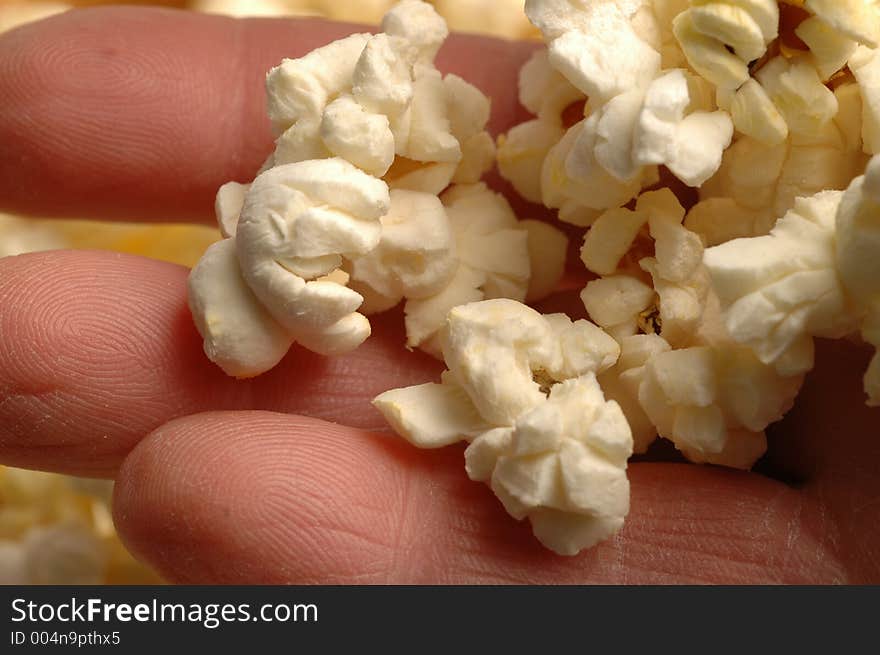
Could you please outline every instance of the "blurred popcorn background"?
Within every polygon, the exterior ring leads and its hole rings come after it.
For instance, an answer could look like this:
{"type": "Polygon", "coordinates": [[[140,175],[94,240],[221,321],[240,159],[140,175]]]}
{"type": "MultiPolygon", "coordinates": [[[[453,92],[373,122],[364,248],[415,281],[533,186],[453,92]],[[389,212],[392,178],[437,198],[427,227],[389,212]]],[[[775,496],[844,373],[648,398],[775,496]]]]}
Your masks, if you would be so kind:
{"type": "MultiPolygon", "coordinates": [[[[110,513],[112,483],[0,466],[0,584],[159,584],[162,579],[128,554],[116,535],[110,513]]],[[[208,246],[221,237],[217,230],[206,226],[125,224],[82,220],[35,220],[0,212],[0,257],[57,248],[102,249],[146,256],[191,267],[208,246]]],[[[320,16],[343,21],[377,24],[395,0],[213,0],[140,2],[129,0],[125,4],[153,4],[235,16],[320,16]]],[[[432,0],[453,30],[522,39],[537,39],[540,35],[527,21],[523,12],[524,0],[432,0]]],[[[0,0],[0,32],[76,7],[109,4],[100,0],[57,2],[0,0]]]]}

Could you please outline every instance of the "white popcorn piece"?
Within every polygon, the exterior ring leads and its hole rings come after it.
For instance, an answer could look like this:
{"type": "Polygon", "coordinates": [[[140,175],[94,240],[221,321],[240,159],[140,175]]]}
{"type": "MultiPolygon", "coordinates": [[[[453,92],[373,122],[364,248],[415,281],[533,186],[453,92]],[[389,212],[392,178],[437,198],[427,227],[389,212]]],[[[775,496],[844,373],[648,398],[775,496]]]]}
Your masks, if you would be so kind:
{"type": "Polygon", "coordinates": [[[541,181],[544,162],[552,147],[560,141],[565,132],[561,126],[546,120],[536,119],[516,125],[505,134],[498,137],[497,158],[498,168],[502,177],[510,182],[516,191],[525,199],[535,203],[542,203],[542,194],[541,181]]]}
{"type": "Polygon", "coordinates": [[[383,21],[384,34],[355,35],[320,48],[299,60],[285,60],[267,76],[270,116],[279,135],[274,156],[274,165],[337,156],[344,158],[372,175],[384,176],[394,164],[395,155],[421,164],[430,170],[408,171],[403,177],[397,172],[388,180],[392,187],[438,193],[452,181],[474,183],[491,165],[494,155],[494,143],[484,129],[489,117],[489,101],[481,92],[454,74],[444,79],[433,65],[433,58],[448,33],[445,22],[429,4],[415,0],[405,0],[392,7],[383,21]]]}
{"type": "Polygon", "coordinates": [[[481,91],[458,76],[450,74],[443,79],[447,91],[449,120],[452,134],[459,141],[462,155],[452,180],[453,183],[466,184],[478,182],[482,175],[492,167],[495,157],[495,145],[493,139],[485,130],[490,117],[490,101],[481,91]]]}
{"type": "Polygon", "coordinates": [[[647,224],[649,216],[644,212],[620,208],[607,211],[598,218],[587,232],[580,253],[581,259],[588,270],[603,276],[611,275],[617,270],[620,262],[629,250],[643,226],[647,224]]]}
{"type": "Polygon", "coordinates": [[[763,86],[754,79],[749,79],[736,91],[731,100],[730,111],[733,124],[737,131],[762,143],[771,146],[779,144],[785,141],[789,133],[787,122],[772,101],[763,86]]]}
{"type": "Polygon", "coordinates": [[[383,178],[388,184],[389,188],[423,192],[434,195],[438,195],[451,184],[459,165],[454,162],[443,162],[423,163],[408,159],[398,157],[388,172],[383,178]]]}
{"type": "Polygon", "coordinates": [[[352,260],[345,266],[350,275],[349,287],[372,300],[373,307],[361,307],[367,314],[393,307],[404,298],[422,298],[436,294],[450,282],[458,266],[456,257],[454,240],[444,207],[435,195],[413,191],[394,189],[390,191],[390,210],[380,218],[382,229],[380,243],[365,255],[352,260]]]}
{"type": "Polygon", "coordinates": [[[267,108],[274,132],[278,137],[302,120],[318,123],[321,112],[331,99],[349,90],[355,68],[367,43],[372,37],[368,34],[355,34],[317,49],[301,58],[293,60],[287,59],[268,73],[266,86],[268,94],[267,108]]]}
{"type": "Polygon", "coordinates": [[[637,334],[640,316],[656,305],[656,295],[652,288],[637,278],[629,275],[613,275],[590,281],[581,292],[580,297],[591,319],[620,342],[623,337],[637,334]]]}
{"type": "Polygon", "coordinates": [[[527,219],[519,222],[519,226],[527,231],[527,242],[530,265],[530,275],[528,288],[525,298],[525,302],[536,302],[543,299],[552,293],[559,283],[564,273],[568,244],[568,239],[565,234],[558,229],[545,222],[532,219],[527,219]]]}
{"type": "Polygon", "coordinates": [[[766,438],[763,431],[766,426],[782,417],[791,406],[802,381],[802,376],[783,377],[771,367],[761,364],[749,348],[731,346],[719,348],[701,346],[656,353],[645,363],[643,377],[639,390],[640,405],[661,436],[671,441],[692,461],[718,464],[734,468],[749,469],[766,450],[766,438]]]}
{"type": "Polygon", "coordinates": [[[421,68],[415,80],[413,97],[406,123],[408,131],[404,132],[399,130],[396,136],[397,154],[418,161],[457,162],[461,159],[461,145],[452,133],[447,104],[447,88],[439,72],[434,69],[421,68]]]}
{"type": "Polygon", "coordinates": [[[571,84],[600,105],[628,89],[647,85],[660,69],[661,59],[660,53],[643,40],[634,30],[631,20],[643,3],[642,1],[571,3],[558,0],[526,0],[525,9],[530,21],[540,29],[547,43],[550,62],[571,84]]]}
{"type": "Polygon", "coordinates": [[[320,129],[321,140],[329,152],[350,162],[370,174],[377,176],[383,176],[393,162],[395,154],[395,143],[388,118],[384,115],[368,112],[351,96],[343,95],[329,103],[324,109],[320,129]]]}
{"type": "Polygon", "coordinates": [[[790,60],[780,56],[772,59],[755,74],[757,78],[776,107],[784,118],[790,130],[795,133],[811,135],[819,133],[826,124],[833,119],[839,109],[837,99],[833,92],[824,85],[816,69],[804,58],[790,60]]]}
{"type": "Polygon", "coordinates": [[[586,98],[584,93],[575,87],[551,65],[548,51],[543,49],[535,51],[520,70],[518,80],[518,95],[520,104],[541,120],[559,124],[563,113],[572,103],[583,102],[586,98]]]}
{"type": "Polygon", "coordinates": [[[808,47],[811,53],[812,61],[822,80],[828,80],[833,74],[842,69],[858,47],[858,42],[845,36],[833,28],[826,22],[817,16],[814,16],[805,20],[795,29],[795,33],[808,47]]]}
{"type": "Polygon", "coordinates": [[[723,152],[730,144],[733,133],[733,126],[729,115],[722,111],[711,112],[697,111],[686,115],[686,111],[692,101],[685,71],[675,70],[664,74],[653,81],[647,89],[643,106],[639,114],[633,141],[633,159],[638,165],[664,164],[681,180],[690,186],[699,186],[715,173],[720,165],[723,152]]]}
{"type": "Polygon", "coordinates": [[[443,374],[442,384],[429,383],[386,391],[375,398],[373,402],[396,432],[414,445],[421,448],[438,448],[456,443],[468,437],[472,438],[489,430],[491,426],[482,418],[468,396],[448,371],[443,374]]]}
{"type": "Polygon", "coordinates": [[[673,32],[673,19],[689,7],[689,0],[652,0],[643,4],[633,17],[631,21],[636,32],[647,42],[661,53],[661,70],[687,67],[686,59],[673,32]]]}
{"type": "Polygon", "coordinates": [[[472,479],[487,482],[513,517],[520,519],[529,517],[535,535],[541,543],[558,554],[571,556],[611,536],[621,528],[629,508],[629,485],[626,475],[626,461],[632,451],[630,431],[622,412],[614,401],[605,401],[593,373],[565,381],[552,388],[546,401],[520,418],[513,427],[490,432],[476,438],[466,451],[467,470],[472,479]]]}
{"type": "Polygon", "coordinates": [[[600,114],[594,114],[570,128],[563,137],[548,153],[543,162],[541,177],[541,189],[543,202],[547,207],[560,209],[560,219],[572,222],[571,217],[586,216],[586,221],[577,224],[587,225],[597,218],[602,210],[621,206],[637,195],[647,173],[641,173],[631,180],[620,181],[607,172],[595,159],[594,151],[600,114]],[[595,211],[582,214],[578,212],[579,207],[595,211]]]}
{"type": "MultiPolygon", "coordinates": [[[[854,303],[862,316],[862,337],[880,353],[880,253],[880,155],[871,160],[864,175],[855,179],[843,195],[836,217],[836,256],[841,280],[850,300],[854,303]]],[[[880,406],[880,354],[875,354],[864,379],[869,405],[880,406]]]]}
{"type": "Polygon", "coordinates": [[[548,50],[551,62],[575,87],[599,104],[603,103],[631,88],[645,86],[659,71],[661,58],[659,53],[643,41],[626,21],[621,20],[592,28],[592,31],[570,30],[549,43],[548,50]]]}
{"type": "Polygon", "coordinates": [[[546,397],[539,382],[534,381],[535,373],[543,373],[553,379],[561,378],[565,363],[561,344],[552,325],[537,312],[512,300],[496,299],[457,307],[450,311],[443,346],[443,352],[446,363],[483,418],[493,425],[502,426],[512,425],[520,415],[542,403],[546,397]]]}
{"type": "Polygon", "coordinates": [[[639,401],[639,390],[645,375],[645,364],[656,355],[671,350],[669,344],[658,334],[634,334],[620,339],[620,357],[615,365],[597,377],[607,399],[616,401],[620,406],[630,426],[634,445],[633,449],[634,453],[645,453],[657,436],[657,429],[642,407],[639,401]]]}
{"type": "Polygon", "coordinates": [[[390,200],[386,183],[367,175],[344,160],[335,158],[277,166],[255,178],[246,197],[236,233],[236,247],[243,277],[259,299],[277,321],[294,334],[311,342],[326,333],[327,341],[322,347],[323,352],[337,352],[338,344],[344,343],[348,346],[349,337],[333,332],[344,325],[356,326],[363,336],[363,323],[353,313],[363,300],[358,294],[339,285],[313,280],[340,267],[343,257],[352,258],[369,252],[379,243],[381,231],[380,218],[389,210],[390,200]]]}
{"type": "Polygon", "coordinates": [[[401,37],[416,47],[421,60],[425,62],[431,62],[448,35],[448,30],[445,22],[431,5],[419,0],[403,0],[395,5],[385,14],[380,25],[382,32],[394,36],[401,37]]]}
{"type": "Polygon", "coordinates": [[[705,250],[704,261],[724,311],[724,322],[733,340],[752,348],[761,362],[775,366],[782,376],[795,375],[809,370],[813,364],[812,336],[839,337],[852,330],[854,318],[838,274],[835,251],[835,216],[843,194],[838,191],[825,191],[808,198],[798,198],[793,208],[777,222],[769,235],[747,239],[739,239],[705,250]]]}
{"type": "Polygon", "coordinates": [[[651,275],[658,298],[657,306],[659,312],[660,334],[674,349],[686,346],[701,321],[710,283],[707,272],[702,266],[704,248],[698,235],[683,226],[684,210],[672,192],[667,189],[642,194],[636,208],[649,215],[650,235],[654,239],[655,255],[640,260],[639,266],[651,275]]]}
{"type": "Polygon", "coordinates": [[[673,31],[690,65],[696,72],[719,88],[737,89],[749,79],[748,63],[762,56],[770,42],[776,38],[778,32],[779,12],[776,0],[721,0],[710,2],[700,0],[692,3],[692,7],[676,16],[673,22],[673,31]]]}
{"type": "Polygon", "coordinates": [[[224,239],[210,246],[190,274],[188,301],[197,328],[204,341],[206,355],[229,375],[239,378],[253,377],[274,367],[286,354],[293,342],[293,338],[267,311],[244,281],[239,266],[234,239],[224,239]]]}
{"type": "Polygon", "coordinates": [[[618,339],[633,334],[638,329],[656,331],[675,348],[685,346],[701,320],[705,301],[709,288],[709,280],[702,266],[703,245],[699,236],[681,225],[685,211],[669,188],[644,193],[638,198],[635,211],[622,208],[606,212],[595,222],[586,236],[581,254],[587,268],[606,277],[589,283],[581,297],[594,320],[618,339]],[[647,223],[653,243],[654,256],[641,258],[638,262],[639,268],[652,275],[653,289],[631,274],[639,272],[620,268],[620,263],[633,247],[636,238],[647,223]],[[655,325],[647,326],[654,311],[657,320],[655,325]]]}
{"type": "Polygon", "coordinates": [[[234,237],[245,196],[251,185],[229,182],[220,187],[217,193],[215,201],[215,212],[220,232],[224,238],[234,237]]]}
{"type": "Polygon", "coordinates": [[[562,208],[572,202],[594,209],[617,208],[638,192],[657,165],[665,165],[686,184],[697,186],[713,175],[721,164],[723,150],[729,145],[733,132],[731,119],[724,111],[692,111],[692,108],[710,104],[699,95],[704,91],[695,78],[675,69],[662,75],[642,89],[637,88],[618,94],[567,133],[545,158],[541,186],[546,206],[562,208]]]}
{"type": "Polygon", "coordinates": [[[342,159],[323,159],[276,166],[258,176],[247,191],[234,237],[211,247],[193,271],[189,281],[190,306],[197,326],[204,339],[206,354],[232,376],[249,377],[266,371],[278,362],[293,340],[323,354],[337,354],[354,348],[370,335],[369,322],[355,311],[363,300],[359,294],[333,281],[318,279],[340,268],[343,257],[352,258],[370,251],[378,244],[381,231],[380,218],[387,212],[390,202],[387,186],[342,159]]]}
{"type": "Polygon", "coordinates": [[[740,205],[732,198],[712,197],[697,203],[688,213],[685,223],[686,228],[698,234],[707,247],[715,246],[740,237],[760,236],[769,232],[776,220],[771,211],[754,210],[740,205]]]}
{"type": "Polygon", "coordinates": [[[880,47],[880,16],[876,0],[806,0],[805,7],[837,31],[854,40],[873,48],[880,47]]]}
{"type": "Polygon", "coordinates": [[[866,159],[862,152],[862,103],[857,85],[849,83],[838,87],[834,92],[839,109],[837,115],[822,128],[821,132],[813,135],[793,134],[783,143],[770,145],[749,137],[741,137],[725,153],[719,171],[700,188],[701,201],[691,209],[685,222],[686,227],[700,234],[708,246],[717,245],[734,238],[760,236],[768,233],[778,218],[792,208],[797,197],[810,196],[824,190],[843,190],[864,167],[866,159]]]}
{"type": "Polygon", "coordinates": [[[612,535],[621,527],[629,505],[629,487],[624,469],[633,447],[630,431],[619,405],[605,400],[594,375],[615,365],[620,350],[615,341],[587,321],[572,322],[562,314],[544,316],[512,300],[496,299],[456,307],[449,314],[443,353],[449,367],[441,382],[385,392],[373,402],[402,437],[421,447],[439,447],[462,439],[471,442],[465,454],[469,477],[488,483],[515,519],[530,518],[537,539],[556,552],[570,556],[612,535]]]}
{"type": "MultiPolygon", "coordinates": [[[[511,426],[520,415],[542,403],[546,397],[541,385],[607,369],[615,363],[620,349],[613,340],[587,321],[572,322],[563,315],[553,315],[549,318],[518,302],[508,299],[493,299],[456,306],[447,314],[443,342],[443,353],[449,372],[444,376],[443,384],[462,388],[484,422],[493,426],[511,426]]],[[[389,396],[387,391],[373,402],[384,412],[385,399],[399,397],[389,396]]],[[[418,437],[427,444],[431,439],[418,437]]]]}
{"type": "Polygon", "coordinates": [[[528,238],[530,234],[517,220],[510,206],[502,196],[488,189],[484,183],[472,185],[455,185],[443,194],[442,198],[455,240],[455,255],[458,267],[450,282],[432,297],[408,300],[405,307],[408,347],[419,347],[436,356],[439,352],[437,337],[445,322],[447,312],[458,304],[493,298],[508,298],[519,301],[525,300],[531,274],[528,238]]]}
{"type": "Polygon", "coordinates": [[[849,61],[849,67],[857,81],[861,92],[863,106],[862,123],[862,134],[865,152],[872,154],[880,154],[880,50],[872,50],[861,45],[849,61]]]}

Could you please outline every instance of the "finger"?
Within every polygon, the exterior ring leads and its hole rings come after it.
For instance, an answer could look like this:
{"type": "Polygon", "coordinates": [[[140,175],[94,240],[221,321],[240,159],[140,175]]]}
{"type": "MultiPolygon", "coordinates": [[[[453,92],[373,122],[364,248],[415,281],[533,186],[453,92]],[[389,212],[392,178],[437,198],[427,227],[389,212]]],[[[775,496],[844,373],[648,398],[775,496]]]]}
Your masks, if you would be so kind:
{"type": "Polygon", "coordinates": [[[93,475],[110,474],[138,440],[172,418],[212,409],[268,409],[301,413],[363,427],[378,428],[385,422],[369,403],[374,396],[390,388],[428,381],[438,376],[442,365],[426,355],[404,349],[403,319],[399,311],[373,318],[374,336],[350,355],[326,359],[294,345],[287,358],[268,374],[245,381],[231,379],[206,358],[186,302],[187,269],[147,259],[113,253],[60,251],[0,259],[0,459],[8,464],[93,475]]]}
{"type": "Polygon", "coordinates": [[[816,366],[808,376],[795,407],[770,434],[766,468],[770,473],[792,481],[824,508],[817,529],[833,536],[835,548],[880,576],[880,498],[880,408],[866,407],[862,378],[872,353],[869,348],[848,342],[818,340],[816,366]]]}
{"type": "Polygon", "coordinates": [[[525,524],[508,517],[486,486],[467,479],[459,446],[431,452],[418,451],[391,435],[376,435],[307,418],[259,412],[226,412],[186,417],[165,425],[137,446],[120,470],[114,502],[115,520],[126,545],[171,581],[190,583],[677,583],[716,583],[825,582],[846,580],[846,570],[826,556],[825,545],[802,527],[799,517],[805,513],[796,493],[777,483],[752,475],[699,466],[642,464],[631,467],[632,510],[620,535],[575,558],[559,557],[540,547],[525,524]]]}
{"type": "MultiPolygon", "coordinates": [[[[273,148],[266,115],[264,83],[266,72],[283,58],[300,56],[315,48],[367,27],[310,19],[282,20],[252,19],[240,20],[161,9],[121,7],[72,11],[0,36],[0,144],[0,209],[47,215],[182,221],[210,221],[216,188],[230,180],[249,181],[273,148]]],[[[516,81],[518,70],[535,45],[474,36],[452,35],[441,52],[437,64],[442,70],[461,74],[493,98],[492,130],[497,131],[517,122],[516,81]]]]}

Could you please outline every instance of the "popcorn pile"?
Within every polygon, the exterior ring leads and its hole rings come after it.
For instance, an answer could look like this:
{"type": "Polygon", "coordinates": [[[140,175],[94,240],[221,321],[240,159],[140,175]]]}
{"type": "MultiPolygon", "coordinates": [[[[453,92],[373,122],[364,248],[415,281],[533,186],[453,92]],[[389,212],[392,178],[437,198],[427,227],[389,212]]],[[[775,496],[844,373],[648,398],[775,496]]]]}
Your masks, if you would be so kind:
{"type": "MultiPolygon", "coordinates": [[[[512,517],[529,520],[539,541],[557,553],[572,555],[618,532],[630,507],[626,461],[661,436],[691,460],[748,470],[766,450],[765,429],[789,410],[813,361],[813,338],[852,335],[880,348],[880,156],[880,41],[880,10],[875,0],[527,0],[526,13],[548,44],[521,69],[519,101],[536,116],[497,139],[497,154],[486,132],[489,100],[461,78],[437,73],[432,60],[447,34],[443,21],[425,2],[403,0],[384,17],[382,35],[354,35],[273,69],[268,76],[269,112],[278,137],[275,152],[251,185],[228,184],[218,192],[217,215],[226,239],[209,249],[190,277],[190,304],[208,356],[232,376],[254,376],[277,364],[294,341],[324,355],[350,351],[370,335],[367,314],[404,303],[408,344],[445,359],[442,381],[385,392],[373,401],[398,433],[418,447],[435,448],[464,440],[467,475],[488,484],[512,517]],[[498,170],[524,198],[557,210],[561,221],[587,228],[580,255],[592,278],[580,295],[591,321],[541,314],[521,303],[549,294],[562,272],[566,237],[546,224],[517,220],[506,201],[479,181],[497,156],[498,170]]],[[[869,404],[880,405],[880,355],[875,356],[864,378],[869,404]]]]}
{"type": "Polygon", "coordinates": [[[551,291],[561,275],[567,241],[555,228],[521,225],[505,200],[478,180],[493,164],[495,146],[485,129],[490,113],[489,99],[457,75],[442,76],[432,62],[449,31],[431,6],[417,0],[405,0],[386,13],[380,35],[356,34],[318,49],[298,60],[286,60],[267,74],[268,112],[277,137],[275,150],[251,184],[228,183],[218,191],[216,209],[224,239],[210,247],[193,270],[189,282],[190,306],[209,358],[235,377],[255,376],[275,366],[295,341],[320,354],[333,355],[353,350],[371,334],[365,314],[386,310],[405,300],[407,344],[437,354],[446,314],[455,306],[488,298],[525,299],[531,289],[530,235],[549,244],[531,251],[558,263],[536,267],[543,275],[532,281],[532,297],[551,291]]]}

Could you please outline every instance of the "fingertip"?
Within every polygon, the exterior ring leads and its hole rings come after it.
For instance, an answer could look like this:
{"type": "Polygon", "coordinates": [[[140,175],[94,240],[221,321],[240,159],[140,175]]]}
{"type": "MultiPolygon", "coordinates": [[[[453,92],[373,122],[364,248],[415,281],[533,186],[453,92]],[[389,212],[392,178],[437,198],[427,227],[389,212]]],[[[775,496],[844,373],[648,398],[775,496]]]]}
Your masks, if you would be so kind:
{"type": "Polygon", "coordinates": [[[393,557],[396,517],[394,510],[404,484],[403,469],[395,468],[359,430],[302,417],[262,412],[213,412],[178,419],[159,428],[136,447],[119,470],[113,514],[124,543],[169,579],[179,582],[248,583],[326,583],[351,581],[383,582],[393,557]]]}

